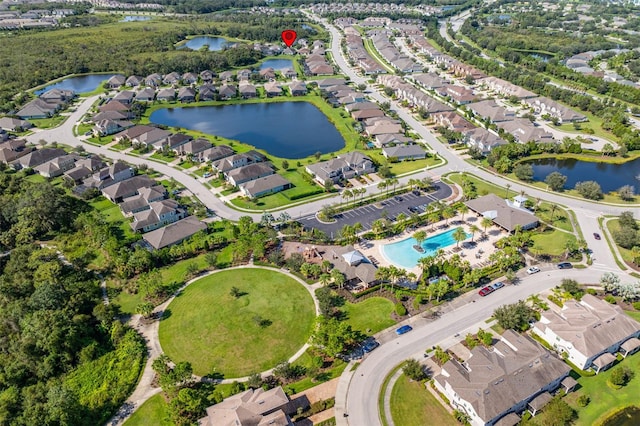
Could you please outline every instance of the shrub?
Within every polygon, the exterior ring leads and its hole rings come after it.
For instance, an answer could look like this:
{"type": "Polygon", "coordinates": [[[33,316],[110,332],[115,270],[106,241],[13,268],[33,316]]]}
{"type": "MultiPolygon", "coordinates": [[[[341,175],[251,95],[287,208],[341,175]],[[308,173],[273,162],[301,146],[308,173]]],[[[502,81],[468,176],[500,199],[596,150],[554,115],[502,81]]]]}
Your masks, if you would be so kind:
{"type": "Polygon", "coordinates": [[[612,295],[608,295],[603,299],[607,302],[611,304],[616,304],[616,300],[614,296],[612,295]]]}
{"type": "Polygon", "coordinates": [[[591,288],[589,288],[588,290],[587,288],[587,293],[594,296],[597,295],[597,291],[595,289],[591,288]]]}
{"type": "Polygon", "coordinates": [[[403,316],[407,315],[407,310],[403,304],[401,303],[396,303],[395,307],[395,311],[398,316],[403,316]]]}
{"type": "Polygon", "coordinates": [[[590,400],[590,399],[588,395],[581,395],[577,400],[577,404],[581,407],[585,407],[589,404],[590,400]]]}
{"type": "Polygon", "coordinates": [[[403,367],[403,373],[412,380],[419,381],[426,379],[427,377],[423,367],[420,362],[414,359],[407,359],[403,367]]]}
{"type": "Polygon", "coordinates": [[[639,310],[640,312],[640,302],[635,302],[631,305],[633,306],[635,310],[639,310]]]}

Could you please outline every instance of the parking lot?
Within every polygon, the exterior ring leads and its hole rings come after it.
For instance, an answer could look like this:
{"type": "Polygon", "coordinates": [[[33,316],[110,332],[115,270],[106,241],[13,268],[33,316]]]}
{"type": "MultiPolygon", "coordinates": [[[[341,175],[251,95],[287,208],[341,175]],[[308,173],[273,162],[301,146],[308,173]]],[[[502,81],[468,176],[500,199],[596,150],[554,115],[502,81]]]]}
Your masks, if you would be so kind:
{"type": "Polygon", "coordinates": [[[340,229],[346,225],[352,225],[356,223],[360,223],[364,231],[371,230],[371,225],[374,221],[386,216],[391,221],[395,221],[396,217],[401,213],[409,216],[413,211],[417,213],[423,213],[427,205],[435,201],[448,198],[452,193],[451,187],[437,180],[434,184],[436,190],[427,194],[421,191],[416,195],[410,192],[394,197],[388,199],[381,202],[367,205],[343,212],[335,217],[336,222],[332,223],[323,223],[317,220],[315,215],[308,216],[301,219],[301,223],[308,228],[315,228],[323,231],[331,236],[336,236],[340,229]]]}

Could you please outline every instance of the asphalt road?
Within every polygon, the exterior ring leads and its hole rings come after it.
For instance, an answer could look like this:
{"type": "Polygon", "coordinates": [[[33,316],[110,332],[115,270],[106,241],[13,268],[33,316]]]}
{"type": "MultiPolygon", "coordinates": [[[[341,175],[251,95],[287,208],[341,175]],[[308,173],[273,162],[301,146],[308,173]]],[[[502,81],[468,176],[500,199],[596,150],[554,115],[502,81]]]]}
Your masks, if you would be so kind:
{"type": "MultiPolygon", "coordinates": [[[[376,220],[386,216],[389,220],[393,221],[400,213],[404,213],[408,217],[411,213],[408,208],[424,206],[436,201],[448,198],[452,193],[451,187],[438,181],[434,183],[436,190],[427,194],[421,191],[421,195],[416,195],[411,192],[406,193],[396,197],[392,197],[377,204],[371,204],[346,211],[340,214],[335,217],[336,221],[332,223],[320,222],[314,214],[301,218],[301,222],[305,227],[318,229],[323,231],[329,235],[337,235],[338,231],[346,225],[352,225],[356,223],[362,224],[364,231],[371,229],[371,224],[376,220]]],[[[420,209],[421,214],[425,209],[420,209]]]]}

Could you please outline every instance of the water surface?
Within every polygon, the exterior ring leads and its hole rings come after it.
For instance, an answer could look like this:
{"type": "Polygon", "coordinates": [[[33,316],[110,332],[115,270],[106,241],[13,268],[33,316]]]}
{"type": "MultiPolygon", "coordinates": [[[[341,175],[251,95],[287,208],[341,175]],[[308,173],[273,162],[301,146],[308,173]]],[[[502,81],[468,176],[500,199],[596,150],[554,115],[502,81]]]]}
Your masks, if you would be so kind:
{"type": "Polygon", "coordinates": [[[188,40],[177,48],[182,49],[188,48],[195,51],[200,50],[203,46],[207,45],[209,51],[217,51],[221,50],[225,47],[228,42],[228,40],[222,37],[201,36],[195,37],[188,40]]]}
{"type": "Polygon", "coordinates": [[[72,90],[76,93],[82,93],[94,91],[97,88],[104,82],[116,74],[91,74],[87,75],[70,77],[53,84],[51,84],[34,92],[37,96],[47,91],[55,88],[59,89],[72,90]]]}

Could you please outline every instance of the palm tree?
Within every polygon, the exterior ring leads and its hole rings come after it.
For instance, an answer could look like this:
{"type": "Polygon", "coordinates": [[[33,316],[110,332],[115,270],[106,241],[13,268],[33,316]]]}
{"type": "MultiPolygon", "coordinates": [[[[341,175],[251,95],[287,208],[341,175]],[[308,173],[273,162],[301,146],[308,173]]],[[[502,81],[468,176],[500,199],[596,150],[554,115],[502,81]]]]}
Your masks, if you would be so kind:
{"type": "Polygon", "coordinates": [[[511,185],[507,183],[506,186],[506,194],[505,198],[509,199],[509,190],[511,187],[511,185]]]}
{"type": "Polygon", "coordinates": [[[473,225],[469,226],[469,232],[471,233],[472,237],[471,241],[473,242],[474,237],[475,233],[479,231],[479,229],[476,225],[473,225]]]}
{"type": "Polygon", "coordinates": [[[406,226],[406,221],[407,217],[405,213],[400,213],[396,216],[397,228],[399,232],[403,232],[405,230],[406,226]]]}
{"type": "Polygon", "coordinates": [[[324,286],[328,285],[331,280],[331,275],[327,273],[324,273],[320,275],[319,279],[320,285],[321,283],[323,287],[324,286]]]}
{"type": "Polygon", "coordinates": [[[423,257],[418,260],[418,264],[422,270],[423,271],[423,275],[426,279],[426,275],[430,268],[435,262],[436,258],[433,256],[426,256],[424,257],[423,257]]]}
{"type": "Polygon", "coordinates": [[[420,246],[422,245],[422,241],[423,242],[426,240],[427,234],[424,230],[420,230],[422,231],[418,231],[413,234],[413,238],[417,241],[417,245],[420,246]]]}
{"type": "Polygon", "coordinates": [[[553,220],[554,214],[558,208],[559,207],[555,204],[551,204],[550,208],[551,210],[550,221],[553,225],[553,220]]]}
{"type": "Polygon", "coordinates": [[[377,186],[377,187],[380,191],[380,195],[381,194],[383,190],[387,188],[387,182],[385,181],[380,181],[377,186]]]}
{"type": "Polygon", "coordinates": [[[337,269],[333,269],[330,274],[332,280],[336,286],[340,289],[341,289],[344,284],[345,280],[345,276],[344,275],[341,271],[337,269]]]}
{"type": "Polygon", "coordinates": [[[483,218],[481,221],[481,227],[482,225],[484,229],[484,233],[486,233],[487,228],[492,226],[494,222],[493,221],[493,220],[487,217],[483,217],[483,218]]]}
{"type": "Polygon", "coordinates": [[[397,178],[392,178],[388,181],[390,181],[390,183],[393,187],[393,193],[395,194],[396,187],[399,182],[397,178]]]}
{"type": "Polygon", "coordinates": [[[458,205],[458,210],[461,214],[462,218],[462,221],[464,221],[464,218],[465,214],[469,212],[469,208],[463,203],[460,203],[459,207],[458,205]]]}
{"type": "Polygon", "coordinates": [[[382,236],[386,231],[386,220],[384,219],[378,219],[371,224],[372,226],[372,230],[376,236],[376,238],[378,238],[382,236]]]}
{"type": "Polygon", "coordinates": [[[445,226],[448,226],[448,220],[454,217],[456,213],[455,209],[451,206],[447,206],[442,212],[442,215],[445,220],[445,226]]]}
{"type": "Polygon", "coordinates": [[[631,248],[632,262],[637,265],[640,264],[640,246],[634,246],[631,248]]]}
{"type": "Polygon", "coordinates": [[[348,189],[346,189],[342,192],[341,197],[346,200],[348,204],[348,199],[352,197],[353,195],[352,191],[348,189]]]}
{"type": "Polygon", "coordinates": [[[279,221],[283,224],[291,220],[291,216],[286,212],[282,212],[279,216],[279,221]]]}
{"type": "Polygon", "coordinates": [[[330,270],[332,266],[331,262],[330,262],[327,260],[323,260],[321,264],[321,266],[323,273],[328,273],[330,270]]]}
{"type": "Polygon", "coordinates": [[[363,227],[363,225],[359,222],[357,222],[353,224],[352,227],[355,233],[356,234],[362,231],[363,227]]]}
{"type": "Polygon", "coordinates": [[[467,236],[462,227],[458,227],[454,232],[452,236],[456,242],[456,248],[459,248],[459,243],[467,239],[467,236]]]}

